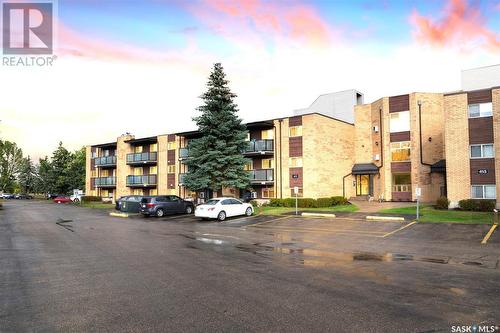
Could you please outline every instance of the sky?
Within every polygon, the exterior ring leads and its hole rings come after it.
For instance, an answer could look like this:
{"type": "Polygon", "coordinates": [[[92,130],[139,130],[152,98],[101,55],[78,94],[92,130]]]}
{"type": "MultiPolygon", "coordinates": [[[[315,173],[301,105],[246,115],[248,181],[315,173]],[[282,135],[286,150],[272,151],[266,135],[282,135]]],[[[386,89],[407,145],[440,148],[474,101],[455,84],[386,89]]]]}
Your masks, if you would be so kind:
{"type": "Polygon", "coordinates": [[[197,115],[196,107],[202,103],[199,97],[204,91],[207,78],[214,63],[219,62],[223,64],[243,120],[254,121],[291,115],[295,109],[307,107],[321,94],[355,88],[363,93],[367,103],[382,97],[418,91],[431,92],[446,92],[460,89],[460,70],[500,63],[500,0],[389,1],[351,0],[310,1],[292,0],[273,1],[255,0],[58,0],[56,21],[57,57],[52,67],[14,67],[0,66],[0,139],[14,141],[35,160],[51,153],[61,140],[68,149],[77,149],[82,146],[115,141],[117,137],[126,132],[141,137],[196,129],[191,117],[197,115]]]}

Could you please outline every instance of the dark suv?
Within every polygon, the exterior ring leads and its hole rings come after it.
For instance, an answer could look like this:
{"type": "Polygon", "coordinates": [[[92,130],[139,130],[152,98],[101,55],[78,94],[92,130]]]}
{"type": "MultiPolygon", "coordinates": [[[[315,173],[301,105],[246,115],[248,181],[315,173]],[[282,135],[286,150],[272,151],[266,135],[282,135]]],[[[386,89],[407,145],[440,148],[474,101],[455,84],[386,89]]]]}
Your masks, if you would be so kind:
{"type": "Polygon", "coordinates": [[[167,214],[171,214],[182,213],[191,214],[194,210],[194,206],[193,202],[188,201],[184,200],[177,196],[173,195],[161,195],[159,196],[153,196],[145,197],[141,200],[141,204],[140,211],[143,215],[161,217],[167,214]]]}

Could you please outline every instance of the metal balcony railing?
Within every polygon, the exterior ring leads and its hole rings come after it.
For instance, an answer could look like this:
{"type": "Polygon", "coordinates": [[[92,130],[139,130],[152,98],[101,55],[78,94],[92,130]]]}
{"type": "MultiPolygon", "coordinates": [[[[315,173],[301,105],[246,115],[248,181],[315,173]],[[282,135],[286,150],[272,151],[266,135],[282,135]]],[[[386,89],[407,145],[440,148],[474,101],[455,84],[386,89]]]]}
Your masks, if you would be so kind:
{"type": "Polygon", "coordinates": [[[251,182],[270,182],[274,181],[274,169],[259,169],[255,170],[251,170],[249,171],[250,177],[251,182]]]}
{"type": "Polygon", "coordinates": [[[115,166],[116,166],[116,162],[117,160],[116,156],[105,156],[101,157],[98,157],[94,158],[94,164],[96,167],[115,166]]]}
{"type": "Polygon", "coordinates": [[[180,173],[179,176],[179,185],[183,185],[184,184],[184,180],[186,175],[186,173],[180,173]]]}
{"type": "Polygon", "coordinates": [[[157,175],[153,174],[155,175],[131,175],[127,176],[126,183],[127,186],[156,186],[157,182],[157,175]]]}
{"type": "Polygon", "coordinates": [[[180,148],[179,151],[179,160],[183,160],[188,158],[189,156],[189,149],[187,148],[180,148]]]}
{"type": "Polygon", "coordinates": [[[116,185],[116,177],[108,176],[110,177],[101,177],[93,178],[95,188],[96,187],[115,187],[116,185]]]}
{"type": "Polygon", "coordinates": [[[261,140],[256,140],[250,141],[248,142],[248,146],[244,149],[243,154],[260,154],[273,153],[274,151],[274,140],[272,139],[265,139],[261,140]]]}
{"type": "Polygon", "coordinates": [[[157,159],[157,152],[145,152],[141,153],[135,153],[127,154],[127,164],[141,164],[156,163],[157,159]]]}

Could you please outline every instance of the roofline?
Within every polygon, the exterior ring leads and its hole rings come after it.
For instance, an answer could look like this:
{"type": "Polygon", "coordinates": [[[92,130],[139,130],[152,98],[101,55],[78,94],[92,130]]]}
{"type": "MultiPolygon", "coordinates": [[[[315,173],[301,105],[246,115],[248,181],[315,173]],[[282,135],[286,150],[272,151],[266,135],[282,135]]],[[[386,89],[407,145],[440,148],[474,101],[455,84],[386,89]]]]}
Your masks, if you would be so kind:
{"type": "Polygon", "coordinates": [[[500,89],[500,86],[492,86],[494,87],[480,89],[472,90],[463,90],[446,93],[443,93],[444,96],[449,96],[453,95],[464,94],[474,92],[484,91],[487,90],[500,89]]]}
{"type": "Polygon", "coordinates": [[[97,148],[109,146],[116,146],[117,144],[116,140],[115,142],[106,143],[100,144],[91,145],[90,147],[97,148]]]}
{"type": "Polygon", "coordinates": [[[500,66],[500,62],[499,64],[490,65],[478,67],[470,68],[461,70],[461,72],[474,70],[478,69],[482,69],[492,67],[500,66]]]}

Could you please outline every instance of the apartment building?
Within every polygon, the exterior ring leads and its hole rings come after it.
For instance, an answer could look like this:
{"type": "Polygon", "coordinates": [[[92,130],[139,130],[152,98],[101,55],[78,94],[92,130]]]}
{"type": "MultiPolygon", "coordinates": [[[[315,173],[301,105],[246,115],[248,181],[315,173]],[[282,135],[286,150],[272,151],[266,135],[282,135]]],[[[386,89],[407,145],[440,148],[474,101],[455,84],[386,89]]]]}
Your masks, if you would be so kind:
{"type": "MultiPolygon", "coordinates": [[[[293,196],[293,187],[299,187],[299,196],[312,197],[323,197],[337,195],[342,195],[343,188],[340,178],[351,169],[353,161],[351,152],[354,142],[354,125],[319,113],[313,113],[290,117],[250,123],[246,124],[248,131],[248,146],[242,154],[250,160],[245,167],[250,176],[250,186],[249,190],[255,199],[285,198],[293,196]]],[[[224,189],[217,193],[196,193],[189,190],[183,183],[183,176],[189,171],[185,162],[189,158],[188,141],[198,138],[200,134],[194,131],[137,139],[130,135],[118,137],[117,142],[87,146],[86,194],[115,199],[124,195],[141,195],[174,194],[187,198],[203,199],[212,195],[230,195],[238,197],[242,195],[237,189],[224,189]]]]}
{"type": "Polygon", "coordinates": [[[403,95],[382,98],[370,104],[358,105],[354,107],[355,119],[355,143],[353,151],[354,159],[354,164],[350,173],[346,175],[343,181],[344,185],[344,196],[349,197],[356,197],[364,199],[371,197],[377,200],[396,201],[412,201],[416,200],[414,189],[418,187],[422,189],[421,201],[429,202],[434,201],[440,196],[446,194],[444,170],[438,168],[444,159],[444,130],[443,95],[434,93],[412,93],[403,95]]]}

